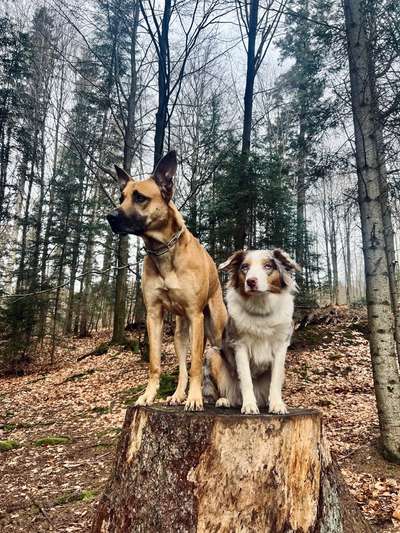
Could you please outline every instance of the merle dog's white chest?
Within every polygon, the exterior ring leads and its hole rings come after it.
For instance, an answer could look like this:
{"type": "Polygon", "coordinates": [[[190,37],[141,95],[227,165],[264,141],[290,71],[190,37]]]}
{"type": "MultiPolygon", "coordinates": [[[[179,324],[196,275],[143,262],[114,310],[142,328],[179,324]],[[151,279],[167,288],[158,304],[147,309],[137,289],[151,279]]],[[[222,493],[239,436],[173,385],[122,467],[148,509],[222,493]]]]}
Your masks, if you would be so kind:
{"type": "Polygon", "coordinates": [[[248,343],[248,353],[251,372],[252,376],[256,377],[266,372],[270,367],[272,363],[273,359],[273,355],[271,343],[269,342],[268,338],[265,338],[248,343]]]}

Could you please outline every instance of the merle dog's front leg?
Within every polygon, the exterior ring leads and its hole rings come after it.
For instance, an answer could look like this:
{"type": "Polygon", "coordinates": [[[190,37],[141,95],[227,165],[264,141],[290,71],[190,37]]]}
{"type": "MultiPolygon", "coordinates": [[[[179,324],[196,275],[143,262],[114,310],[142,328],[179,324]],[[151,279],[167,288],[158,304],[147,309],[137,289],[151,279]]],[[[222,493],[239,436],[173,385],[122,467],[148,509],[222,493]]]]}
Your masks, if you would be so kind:
{"type": "Polygon", "coordinates": [[[243,345],[238,345],[235,349],[235,356],[237,371],[240,383],[240,388],[242,396],[242,405],[241,412],[244,414],[259,414],[259,409],[255,397],[253,384],[251,374],[249,361],[247,348],[243,345]]]}
{"type": "Polygon", "coordinates": [[[285,404],[282,398],[282,388],[284,379],[285,365],[285,361],[287,349],[287,345],[278,344],[272,347],[273,357],[271,372],[271,378],[269,394],[269,412],[277,414],[285,414],[288,412],[285,404]]]}

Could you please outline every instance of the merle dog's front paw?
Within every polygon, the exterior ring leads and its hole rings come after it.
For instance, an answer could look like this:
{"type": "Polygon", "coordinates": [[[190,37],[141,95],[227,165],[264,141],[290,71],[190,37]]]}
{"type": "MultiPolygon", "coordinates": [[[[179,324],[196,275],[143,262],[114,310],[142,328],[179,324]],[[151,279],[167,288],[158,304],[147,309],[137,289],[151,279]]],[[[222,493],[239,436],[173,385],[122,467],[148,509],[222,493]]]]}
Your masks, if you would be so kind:
{"type": "Polygon", "coordinates": [[[229,408],[231,405],[228,399],[223,397],[221,397],[216,401],[215,406],[218,408],[229,408]]]}
{"type": "Polygon", "coordinates": [[[242,404],[241,413],[244,414],[259,414],[259,409],[255,401],[247,401],[249,402],[245,402],[242,404]]]}
{"type": "Polygon", "coordinates": [[[288,412],[287,408],[283,400],[275,400],[269,402],[269,412],[275,414],[287,414],[288,412]]]}

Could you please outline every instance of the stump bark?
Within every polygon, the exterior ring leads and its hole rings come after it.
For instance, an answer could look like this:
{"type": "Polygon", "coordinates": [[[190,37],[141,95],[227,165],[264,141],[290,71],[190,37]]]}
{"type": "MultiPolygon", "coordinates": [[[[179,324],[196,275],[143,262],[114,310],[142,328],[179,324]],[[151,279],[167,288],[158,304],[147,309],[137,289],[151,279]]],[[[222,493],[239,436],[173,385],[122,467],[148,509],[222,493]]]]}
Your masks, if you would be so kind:
{"type": "Polygon", "coordinates": [[[246,416],[233,409],[208,408],[203,412],[189,413],[179,407],[156,406],[150,407],[132,407],[128,409],[117,452],[116,462],[108,485],[98,507],[92,529],[93,533],[212,532],[286,532],[363,533],[371,530],[349,493],[338,470],[332,461],[327,444],[324,439],[320,412],[312,410],[292,410],[288,415],[280,416],[265,414],[246,416]]]}

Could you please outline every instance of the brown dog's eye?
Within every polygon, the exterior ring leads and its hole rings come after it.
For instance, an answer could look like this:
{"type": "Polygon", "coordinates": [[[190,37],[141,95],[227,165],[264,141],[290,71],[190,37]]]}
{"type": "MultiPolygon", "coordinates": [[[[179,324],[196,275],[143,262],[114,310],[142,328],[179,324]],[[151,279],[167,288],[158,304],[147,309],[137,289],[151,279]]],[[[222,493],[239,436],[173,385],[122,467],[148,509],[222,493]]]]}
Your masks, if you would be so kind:
{"type": "Polygon", "coordinates": [[[133,194],[134,201],[137,203],[141,204],[145,203],[148,199],[147,197],[136,191],[133,194]]]}

